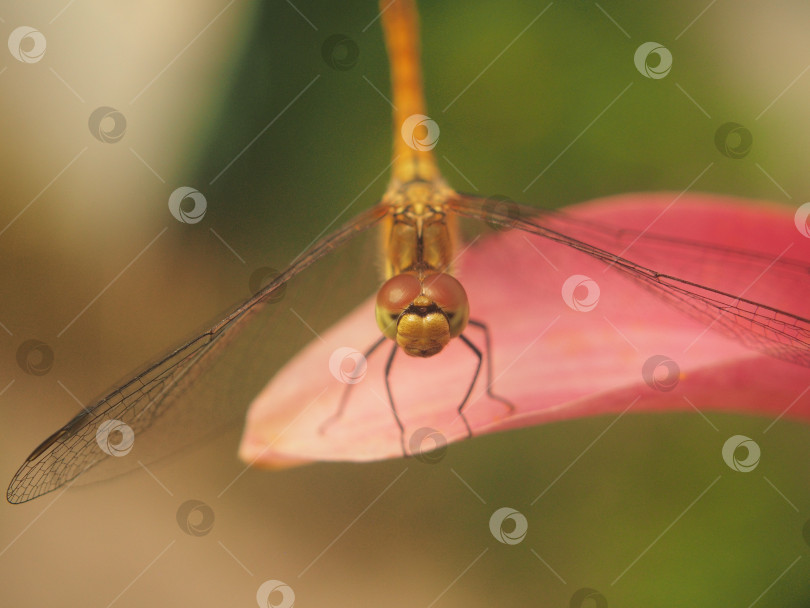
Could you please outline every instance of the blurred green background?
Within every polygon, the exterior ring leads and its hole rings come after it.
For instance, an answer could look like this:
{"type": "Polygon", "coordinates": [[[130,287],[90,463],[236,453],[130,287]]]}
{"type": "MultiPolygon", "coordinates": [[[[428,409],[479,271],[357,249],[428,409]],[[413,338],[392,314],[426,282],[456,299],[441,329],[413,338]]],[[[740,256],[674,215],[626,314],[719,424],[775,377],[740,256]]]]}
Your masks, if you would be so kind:
{"type": "MultiPolygon", "coordinates": [[[[171,495],[145,471],[19,506],[0,505],[0,593],[7,605],[144,605],[251,606],[262,581],[277,578],[293,588],[299,606],[568,606],[578,588],[595,588],[610,606],[810,606],[810,548],[801,531],[810,517],[808,427],[783,419],[765,436],[763,419],[708,414],[719,434],[697,414],[626,416],[579,458],[612,420],[600,418],[548,425],[454,444],[439,464],[400,460],[370,464],[321,464],[275,473],[247,470],[223,496],[219,492],[244,469],[235,457],[238,429],[149,468],[171,495]],[[764,455],[755,474],[734,474],[719,458],[723,439],[737,433],[755,438],[764,455]],[[527,539],[515,546],[499,544],[488,531],[489,516],[500,506],[514,507],[529,520],[527,539]],[[188,498],[204,500],[217,514],[213,533],[197,538],[181,533],[174,514],[188,498]],[[718,474],[723,477],[695,508],[668,528],[718,474]],[[539,502],[528,504],[576,460],[539,502]],[[617,582],[618,575],[666,530],[617,582]]],[[[49,41],[43,60],[25,65],[6,53],[0,61],[0,183],[4,184],[0,216],[0,347],[1,478],[8,480],[31,449],[105,388],[249,295],[251,273],[264,266],[281,268],[352,203],[344,218],[374,203],[385,187],[391,146],[390,106],[374,88],[389,96],[386,58],[374,2],[294,2],[44,3],[0,5],[0,30],[7,38],[18,24],[36,27],[49,41]],[[195,185],[209,201],[204,223],[182,226],[167,213],[167,196],[179,185],[195,185]],[[102,144],[87,131],[88,115],[102,104],[114,107],[127,117],[126,136],[117,144],[102,144]],[[24,374],[14,356],[21,342],[42,339],[55,350],[54,368],[43,377],[24,374]],[[347,70],[332,69],[322,58],[323,41],[336,32],[347,35],[360,49],[357,64],[347,70]]],[[[576,0],[547,3],[426,2],[422,5],[424,66],[429,112],[442,128],[437,154],[443,174],[454,187],[550,208],[623,192],[687,189],[775,200],[795,207],[807,200],[810,123],[807,118],[810,5],[800,2],[595,3],[576,0]],[[673,53],[673,70],[663,79],[644,79],[633,64],[634,50],[646,41],[657,41],[673,53]],[[730,120],[752,133],[752,150],[740,160],[725,157],[714,144],[715,131],[730,120]]],[[[328,293],[346,307],[354,294],[328,293]]]]}

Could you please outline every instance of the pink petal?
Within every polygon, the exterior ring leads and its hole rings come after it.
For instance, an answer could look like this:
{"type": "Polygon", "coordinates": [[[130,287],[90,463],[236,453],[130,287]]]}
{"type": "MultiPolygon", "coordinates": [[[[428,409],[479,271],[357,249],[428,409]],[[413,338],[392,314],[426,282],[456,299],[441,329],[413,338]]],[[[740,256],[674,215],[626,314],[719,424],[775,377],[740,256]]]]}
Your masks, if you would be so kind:
{"type": "MultiPolygon", "coordinates": [[[[462,253],[457,274],[468,292],[472,317],[486,321],[493,339],[494,391],[516,405],[511,416],[503,404],[486,396],[483,371],[464,413],[476,435],[577,417],[649,410],[716,410],[753,413],[773,419],[783,416],[810,419],[809,368],[756,352],[690,318],[622,274],[576,250],[515,230],[490,234],[462,253]],[[562,300],[563,283],[574,274],[590,276],[599,286],[598,304],[588,312],[575,311],[562,300]],[[675,362],[680,373],[671,387],[653,388],[641,374],[646,361],[655,356],[675,362]]],[[[279,467],[315,460],[371,460],[401,456],[400,438],[386,394],[383,371],[390,347],[388,342],[370,357],[364,379],[352,386],[344,415],[321,434],[318,427],[335,412],[346,385],[330,373],[330,358],[341,347],[363,352],[379,337],[371,298],[283,367],[250,406],[239,457],[256,466],[279,467]]],[[[797,231],[792,210],[775,204],[704,195],[677,195],[661,193],[619,196],[570,207],[566,213],[605,224],[767,254],[760,265],[734,262],[706,267],[702,255],[688,255],[667,246],[649,247],[645,238],[628,235],[615,252],[651,268],[743,296],[801,316],[806,314],[810,285],[805,274],[771,268],[769,260],[810,260],[810,240],[797,231]]],[[[477,358],[458,339],[431,359],[417,359],[398,352],[390,380],[410,452],[417,453],[443,439],[450,442],[466,438],[466,430],[456,410],[472,378],[477,358]]],[[[484,351],[482,331],[470,326],[464,333],[484,351]]],[[[658,367],[658,378],[666,377],[666,365],[658,367]]],[[[351,356],[344,364],[351,373],[351,356]]]]}

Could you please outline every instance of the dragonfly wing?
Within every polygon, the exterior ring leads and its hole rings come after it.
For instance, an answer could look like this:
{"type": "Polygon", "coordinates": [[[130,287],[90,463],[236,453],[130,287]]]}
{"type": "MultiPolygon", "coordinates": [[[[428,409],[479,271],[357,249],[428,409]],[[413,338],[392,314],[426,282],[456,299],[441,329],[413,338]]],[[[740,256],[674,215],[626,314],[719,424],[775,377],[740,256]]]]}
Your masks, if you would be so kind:
{"type": "MultiPolygon", "coordinates": [[[[790,295],[796,295],[796,290],[789,287],[797,281],[810,279],[810,266],[800,260],[785,257],[784,252],[754,252],[740,248],[728,247],[721,243],[693,239],[688,235],[658,234],[652,231],[617,228],[562,212],[540,210],[511,202],[460,195],[448,204],[460,216],[474,219],[500,229],[515,228],[567,246],[601,261],[613,270],[619,272],[709,328],[719,331],[753,349],[804,366],[810,366],[810,320],[797,313],[797,306],[805,306],[790,295]],[[701,277],[712,277],[712,285],[704,282],[701,277]],[[783,289],[772,289],[777,283],[783,289]],[[679,269],[668,273],[668,268],[679,269]]],[[[717,227],[708,222],[708,234],[717,227]]],[[[792,226],[792,217],[785,220],[792,226]]]]}
{"type": "MultiPolygon", "coordinates": [[[[387,211],[384,206],[378,205],[361,214],[350,223],[312,245],[285,270],[255,295],[237,307],[221,321],[142,371],[91,406],[84,409],[33,451],[13,477],[7,491],[7,500],[12,503],[24,502],[56,489],[103,462],[124,459],[111,457],[109,453],[126,453],[127,436],[109,433],[102,423],[111,419],[123,422],[133,431],[135,447],[140,447],[144,433],[159,419],[173,428],[171,436],[162,438],[160,450],[164,455],[189,444],[183,435],[204,416],[207,430],[232,419],[243,410],[228,406],[229,401],[238,402],[240,398],[231,394],[245,392],[241,405],[245,406],[272,373],[272,365],[280,365],[284,361],[275,361],[273,355],[283,356],[283,346],[295,342],[286,338],[273,340],[269,335],[275,325],[289,324],[288,320],[279,318],[285,309],[269,312],[293,279],[328,253],[353,241],[355,237],[377,224],[387,211]],[[231,380],[226,395],[218,395],[206,377],[215,363],[225,369],[216,373],[217,381],[231,380]],[[253,378],[247,378],[251,367],[256,369],[253,378]],[[232,359],[225,366],[218,364],[224,359],[232,359]]],[[[155,460],[154,455],[147,454],[137,459],[155,460]]]]}

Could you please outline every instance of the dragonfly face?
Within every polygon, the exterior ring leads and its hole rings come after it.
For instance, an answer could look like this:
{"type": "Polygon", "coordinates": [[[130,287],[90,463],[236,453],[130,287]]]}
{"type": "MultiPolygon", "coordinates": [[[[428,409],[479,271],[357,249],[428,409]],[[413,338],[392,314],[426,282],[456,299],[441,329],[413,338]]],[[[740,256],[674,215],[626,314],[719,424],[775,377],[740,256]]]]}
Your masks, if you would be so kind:
{"type": "Polygon", "coordinates": [[[410,356],[429,357],[439,353],[451,339],[460,335],[466,327],[469,317],[469,306],[466,293],[458,280],[446,273],[432,273],[421,277],[416,271],[397,275],[386,281],[378,292],[375,311],[378,325],[385,336],[393,340],[410,356]]]}

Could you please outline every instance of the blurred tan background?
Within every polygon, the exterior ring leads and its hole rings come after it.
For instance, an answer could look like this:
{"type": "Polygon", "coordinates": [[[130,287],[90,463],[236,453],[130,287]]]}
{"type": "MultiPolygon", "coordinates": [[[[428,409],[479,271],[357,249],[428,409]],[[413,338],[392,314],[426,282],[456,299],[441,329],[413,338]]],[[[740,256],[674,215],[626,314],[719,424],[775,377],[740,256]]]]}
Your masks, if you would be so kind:
{"type": "MultiPolygon", "coordinates": [[[[1,3],[0,32],[6,41],[20,25],[37,29],[48,43],[44,56],[27,64],[0,47],[0,429],[0,479],[9,480],[32,448],[105,389],[249,295],[251,273],[264,266],[283,267],[354,199],[353,211],[370,206],[384,189],[391,138],[388,91],[386,62],[375,2],[1,3]],[[181,225],[167,210],[171,191],[188,184],[204,192],[208,205],[204,222],[181,225]],[[19,346],[29,339],[43,340],[55,353],[52,368],[40,377],[23,372],[16,359],[19,346]],[[92,112],[103,105],[116,109],[127,121],[121,140],[103,144],[87,128],[92,112]],[[332,34],[345,34],[359,47],[359,59],[348,70],[334,69],[322,57],[322,45],[332,34]]],[[[810,550],[801,529],[810,518],[808,427],[783,419],[764,437],[765,420],[710,414],[716,432],[697,415],[626,416],[568,470],[536,504],[530,505],[611,422],[603,418],[557,424],[455,444],[435,466],[408,459],[364,465],[322,464],[275,473],[245,470],[235,457],[239,428],[127,476],[14,506],[0,503],[0,596],[2,605],[251,606],[262,582],[277,579],[292,587],[299,606],[567,606],[579,588],[602,592],[608,606],[689,605],[810,606],[810,550]],[[737,433],[757,438],[765,455],[755,476],[734,475],[719,458],[722,439],[737,433]],[[522,511],[530,524],[526,540],[514,547],[498,543],[488,531],[489,516],[502,505],[522,511]],[[175,515],[190,498],[206,502],[216,517],[210,532],[197,538],[182,531],[175,515]],[[667,528],[716,475],[724,475],[714,490],[616,581],[620,573],[667,528]]],[[[809,6],[800,2],[672,3],[668,6],[558,1],[532,23],[547,3],[426,2],[422,9],[428,107],[441,126],[440,167],[455,187],[551,207],[622,192],[656,190],[696,190],[775,200],[795,207],[809,199],[809,6]],[[644,79],[632,63],[636,47],[653,39],[673,52],[673,70],[663,79],[644,79]],[[746,127],[753,135],[752,151],[737,161],[721,155],[713,142],[716,129],[730,120],[746,127]],[[631,81],[633,86],[588,127],[631,81]]],[[[114,131],[114,117],[98,129],[114,131]]]]}

